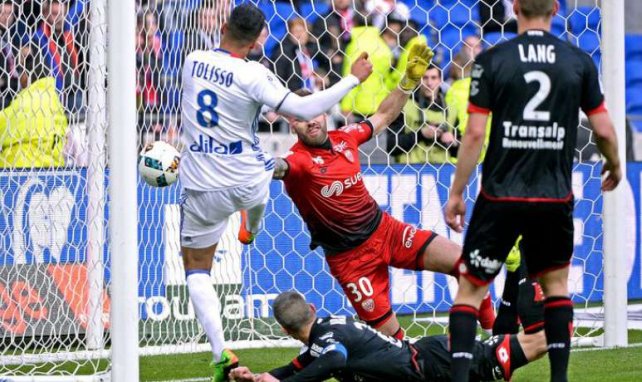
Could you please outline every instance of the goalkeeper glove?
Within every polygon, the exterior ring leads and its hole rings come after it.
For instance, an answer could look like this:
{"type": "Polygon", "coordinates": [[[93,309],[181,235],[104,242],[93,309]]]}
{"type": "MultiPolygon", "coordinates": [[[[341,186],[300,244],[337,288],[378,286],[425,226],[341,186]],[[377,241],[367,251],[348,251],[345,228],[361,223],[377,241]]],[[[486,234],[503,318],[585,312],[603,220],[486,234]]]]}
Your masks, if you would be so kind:
{"type": "Polygon", "coordinates": [[[434,54],[431,48],[427,47],[425,43],[419,43],[412,46],[409,53],[405,73],[401,80],[400,79],[399,87],[403,92],[408,93],[412,92],[420,82],[422,77],[430,64],[434,54]]]}

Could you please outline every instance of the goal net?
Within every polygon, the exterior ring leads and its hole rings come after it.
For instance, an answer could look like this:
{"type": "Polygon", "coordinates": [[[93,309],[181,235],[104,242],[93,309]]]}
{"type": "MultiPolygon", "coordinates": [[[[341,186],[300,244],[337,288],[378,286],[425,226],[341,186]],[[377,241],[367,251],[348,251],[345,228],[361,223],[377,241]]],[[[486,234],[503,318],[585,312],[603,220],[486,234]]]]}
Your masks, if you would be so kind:
{"type": "MultiPolygon", "coordinates": [[[[2,92],[0,172],[0,245],[0,331],[4,345],[0,351],[0,375],[20,376],[98,374],[109,369],[110,327],[110,282],[110,246],[106,239],[108,174],[105,141],[106,128],[105,4],[86,0],[58,1],[3,3],[1,17],[12,14],[1,37],[3,57],[12,54],[1,74],[2,92]]],[[[424,39],[436,52],[437,79],[426,79],[406,108],[400,125],[361,147],[362,179],[379,205],[394,217],[462,243],[463,236],[447,229],[442,212],[454,172],[455,147],[464,133],[461,111],[462,92],[475,55],[516,34],[512,11],[495,0],[365,0],[289,1],[251,0],[266,14],[267,28],[249,57],[271,68],[288,87],[315,90],[332,85],[342,76],[350,55],[373,43],[357,38],[365,15],[378,51],[370,52],[375,68],[370,91],[358,90],[329,113],[331,129],[370,115],[400,74],[398,62],[413,39],[424,39]],[[408,146],[402,137],[428,125],[431,132],[408,146]]],[[[219,295],[226,339],[232,348],[290,345],[272,318],[270,304],[279,292],[295,288],[319,309],[319,314],[355,314],[339,285],[329,273],[322,251],[309,249],[310,235],[280,182],[274,180],[262,230],[253,245],[244,248],[236,239],[240,219],[234,215],[217,250],[211,280],[219,295]]],[[[180,146],[180,67],[189,50],[216,48],[220,39],[220,28],[237,0],[137,0],[136,51],[136,96],[139,148],[158,139],[180,146]]],[[[164,188],[151,188],[138,180],[139,344],[142,355],[209,351],[206,336],[197,321],[188,296],[180,249],[179,184],[164,188]]],[[[602,209],[599,157],[587,127],[580,127],[573,178],[575,201],[575,250],[569,279],[576,310],[575,336],[580,344],[599,345],[603,326],[602,209]]],[[[395,311],[411,337],[445,332],[448,309],[456,292],[456,281],[441,274],[390,269],[391,299],[395,311]]],[[[554,20],[552,33],[581,47],[600,65],[601,18],[597,0],[566,0],[554,20]]],[[[296,140],[283,120],[266,110],[258,127],[263,149],[282,156],[296,140]]],[[[469,212],[480,184],[478,174],[467,190],[469,212]]],[[[502,293],[503,275],[490,288],[495,301],[502,293]]],[[[642,298],[642,285],[629,286],[629,298],[642,298]]],[[[633,265],[636,244],[632,241],[629,272],[641,270],[633,265]]],[[[630,191],[630,211],[640,210],[630,191]]],[[[635,238],[636,217],[631,213],[631,231],[635,238]]]]}

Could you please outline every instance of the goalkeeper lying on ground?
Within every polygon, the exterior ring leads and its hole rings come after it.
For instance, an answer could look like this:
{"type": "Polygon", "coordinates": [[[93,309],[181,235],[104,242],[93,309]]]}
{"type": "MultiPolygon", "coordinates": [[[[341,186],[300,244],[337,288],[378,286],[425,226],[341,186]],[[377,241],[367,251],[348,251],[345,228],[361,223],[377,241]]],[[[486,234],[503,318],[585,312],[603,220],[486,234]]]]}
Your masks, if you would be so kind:
{"type": "MultiPolygon", "coordinates": [[[[343,382],[424,381],[450,381],[450,358],[447,336],[443,335],[425,337],[413,343],[386,336],[364,324],[342,316],[333,316],[325,318],[317,318],[314,306],[307,303],[301,295],[293,291],[279,294],[272,305],[275,317],[286,333],[307,345],[299,355],[287,365],[262,374],[254,374],[246,367],[235,368],[230,374],[230,379],[240,382],[282,382],[323,381],[333,377],[343,382]]],[[[498,335],[483,342],[477,341],[475,345],[473,363],[470,373],[470,381],[509,380],[513,371],[546,354],[546,341],[542,329],[532,334],[498,335]]],[[[523,327],[531,327],[543,318],[542,303],[532,299],[532,304],[524,304],[520,316],[523,327]]]]}

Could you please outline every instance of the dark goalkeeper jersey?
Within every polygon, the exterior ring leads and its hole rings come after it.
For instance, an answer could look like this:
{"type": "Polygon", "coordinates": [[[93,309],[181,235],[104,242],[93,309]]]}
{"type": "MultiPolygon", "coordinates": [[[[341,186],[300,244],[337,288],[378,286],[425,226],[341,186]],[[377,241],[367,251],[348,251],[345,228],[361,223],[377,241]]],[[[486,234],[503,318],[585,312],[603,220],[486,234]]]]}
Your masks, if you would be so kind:
{"type": "Polygon", "coordinates": [[[572,198],[571,176],[580,108],[588,115],[604,111],[604,99],[599,83],[597,69],[589,56],[578,48],[543,31],[531,30],[507,42],[498,45],[479,55],[472,70],[469,105],[469,113],[492,113],[492,124],[489,144],[482,171],[482,194],[491,200],[534,201],[553,201],[568,200],[572,198]]]}

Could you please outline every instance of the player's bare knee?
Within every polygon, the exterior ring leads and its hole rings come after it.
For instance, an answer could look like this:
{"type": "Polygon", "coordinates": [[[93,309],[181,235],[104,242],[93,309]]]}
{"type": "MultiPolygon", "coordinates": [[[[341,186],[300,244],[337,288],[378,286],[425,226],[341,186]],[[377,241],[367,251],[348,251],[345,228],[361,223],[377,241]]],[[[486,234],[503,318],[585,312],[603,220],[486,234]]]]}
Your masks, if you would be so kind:
{"type": "Polygon", "coordinates": [[[487,285],[480,286],[473,283],[463,276],[460,276],[459,281],[459,287],[457,295],[455,299],[455,304],[462,304],[469,305],[474,307],[479,308],[481,302],[486,294],[488,290],[489,286],[487,285]]]}
{"type": "Polygon", "coordinates": [[[423,253],[424,269],[430,271],[451,274],[457,262],[461,256],[462,250],[461,246],[441,236],[437,236],[428,246],[423,253]]]}
{"type": "Polygon", "coordinates": [[[185,270],[202,269],[211,269],[216,248],[216,244],[210,247],[201,249],[187,248],[183,247],[181,250],[185,270]]]}
{"type": "Polygon", "coordinates": [[[548,272],[543,274],[539,277],[539,281],[545,296],[547,297],[556,296],[568,296],[568,268],[548,272]]]}

